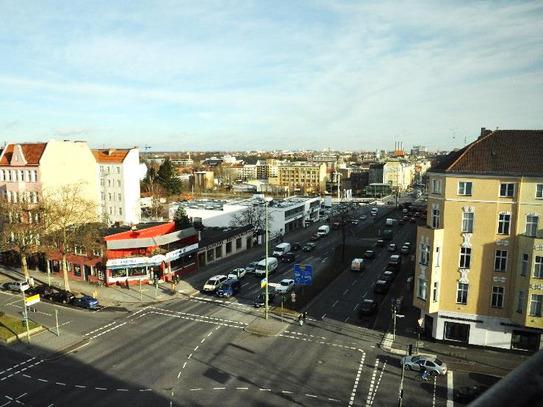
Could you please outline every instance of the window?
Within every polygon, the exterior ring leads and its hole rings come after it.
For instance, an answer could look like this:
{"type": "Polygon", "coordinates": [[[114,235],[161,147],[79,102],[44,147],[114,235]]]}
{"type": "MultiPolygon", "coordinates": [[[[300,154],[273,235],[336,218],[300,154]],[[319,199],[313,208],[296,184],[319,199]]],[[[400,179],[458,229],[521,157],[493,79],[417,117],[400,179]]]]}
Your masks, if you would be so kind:
{"type": "Polygon", "coordinates": [[[433,285],[433,289],[432,296],[433,302],[438,302],[439,282],[434,282],[433,285]]]}
{"type": "Polygon", "coordinates": [[[32,177],[32,182],[37,182],[37,170],[33,170],[31,173],[32,177]]]}
{"type": "Polygon", "coordinates": [[[439,206],[440,205],[433,204],[432,207],[432,226],[434,229],[439,228],[440,213],[439,206]]]}
{"type": "Polygon", "coordinates": [[[0,170],[0,181],[5,181],[4,170],[0,170]]]}
{"type": "Polygon", "coordinates": [[[526,220],[526,236],[532,237],[536,237],[537,233],[538,225],[538,215],[527,215],[526,220]]]}
{"type": "Polygon", "coordinates": [[[117,180],[117,187],[121,187],[121,181],[119,180],[117,180]]]}
{"type": "Polygon", "coordinates": [[[535,256],[534,273],[534,277],[539,278],[543,278],[543,256],[535,256]]]}
{"type": "Polygon", "coordinates": [[[510,230],[510,221],[511,215],[509,214],[501,213],[503,214],[499,214],[498,225],[498,234],[501,234],[508,235],[510,230]]]}
{"type": "Polygon", "coordinates": [[[440,180],[432,180],[432,184],[431,192],[435,194],[441,194],[441,189],[442,181],[440,180]]]}
{"type": "Polygon", "coordinates": [[[458,183],[458,195],[472,196],[472,182],[462,182],[462,181],[458,183]]]}
{"type": "Polygon", "coordinates": [[[460,260],[459,264],[460,268],[470,269],[471,257],[471,248],[465,247],[461,247],[460,252],[460,260]]]}
{"type": "Polygon", "coordinates": [[[543,184],[537,184],[536,187],[536,194],[535,198],[538,199],[543,199],[543,184]]]}
{"type": "Polygon", "coordinates": [[[525,296],[524,291],[519,291],[518,294],[516,312],[523,314],[524,306],[525,296]]]}
{"type": "Polygon", "coordinates": [[[536,316],[540,317],[542,315],[541,313],[542,309],[543,295],[532,294],[531,296],[530,307],[530,316],[536,316]]]}
{"type": "Polygon", "coordinates": [[[457,286],[457,296],[456,303],[463,304],[467,304],[468,292],[468,288],[469,288],[468,284],[459,282],[457,286]]]}
{"type": "Polygon", "coordinates": [[[423,300],[426,301],[427,297],[427,280],[422,278],[419,278],[418,281],[418,285],[417,296],[418,298],[423,300]]]}
{"type": "Polygon", "coordinates": [[[428,245],[421,243],[420,246],[420,259],[419,257],[420,264],[424,265],[428,265],[429,263],[430,250],[428,245]]]}
{"type": "Polygon", "coordinates": [[[515,193],[515,184],[513,183],[502,183],[500,186],[500,191],[499,196],[502,197],[514,197],[515,193]]]}
{"type": "Polygon", "coordinates": [[[108,193],[108,201],[111,201],[112,199],[112,194],[110,193],[108,193]]]}
{"type": "Polygon", "coordinates": [[[507,251],[505,250],[496,250],[495,255],[495,268],[494,266],[495,271],[504,272],[506,271],[507,257],[507,251]]]}
{"type": "Polygon", "coordinates": [[[492,287],[491,306],[493,308],[503,308],[504,296],[504,287],[498,286],[494,286],[492,287]]]}
{"type": "Polygon", "coordinates": [[[521,262],[520,275],[522,276],[526,276],[528,272],[529,265],[528,260],[529,262],[529,258],[528,254],[524,253],[523,252],[521,262]]]}
{"type": "Polygon", "coordinates": [[[121,193],[118,193],[118,201],[121,202],[122,201],[122,197],[121,193]]]}
{"type": "Polygon", "coordinates": [[[474,214],[475,213],[467,212],[463,212],[462,215],[462,232],[467,233],[471,233],[473,232],[474,214]]]}
{"type": "Polygon", "coordinates": [[[118,215],[122,216],[123,214],[123,212],[122,207],[119,207],[118,210],[118,215]]]}

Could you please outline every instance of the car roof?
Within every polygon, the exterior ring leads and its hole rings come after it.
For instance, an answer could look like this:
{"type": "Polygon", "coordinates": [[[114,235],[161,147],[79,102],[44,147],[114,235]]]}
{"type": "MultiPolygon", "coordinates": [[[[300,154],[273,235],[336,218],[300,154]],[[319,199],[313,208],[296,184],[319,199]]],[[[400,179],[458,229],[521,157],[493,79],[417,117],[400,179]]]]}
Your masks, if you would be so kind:
{"type": "Polygon", "coordinates": [[[211,280],[217,280],[223,278],[227,278],[227,276],[225,275],[216,275],[208,279],[211,280]]]}

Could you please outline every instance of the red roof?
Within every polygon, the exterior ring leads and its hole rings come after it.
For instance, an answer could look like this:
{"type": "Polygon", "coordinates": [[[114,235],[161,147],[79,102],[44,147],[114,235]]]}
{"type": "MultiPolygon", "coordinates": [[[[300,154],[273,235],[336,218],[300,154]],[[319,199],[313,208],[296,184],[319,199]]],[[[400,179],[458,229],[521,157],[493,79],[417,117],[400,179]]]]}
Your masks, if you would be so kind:
{"type": "Polygon", "coordinates": [[[123,149],[119,150],[115,149],[106,149],[104,150],[92,150],[94,156],[98,164],[99,163],[122,163],[130,151],[129,149],[123,149]]]}
{"type": "Polygon", "coordinates": [[[19,145],[26,161],[27,161],[27,165],[39,165],[39,162],[48,143],[27,143],[15,144],[9,143],[4,149],[2,154],[0,157],[0,166],[5,166],[10,165],[12,159],[15,146],[19,145]]]}
{"type": "Polygon", "coordinates": [[[452,153],[443,161],[434,168],[432,168],[432,172],[499,175],[518,176],[534,176],[543,177],[543,171],[543,130],[496,130],[480,137],[475,141],[457,152],[452,153]]]}

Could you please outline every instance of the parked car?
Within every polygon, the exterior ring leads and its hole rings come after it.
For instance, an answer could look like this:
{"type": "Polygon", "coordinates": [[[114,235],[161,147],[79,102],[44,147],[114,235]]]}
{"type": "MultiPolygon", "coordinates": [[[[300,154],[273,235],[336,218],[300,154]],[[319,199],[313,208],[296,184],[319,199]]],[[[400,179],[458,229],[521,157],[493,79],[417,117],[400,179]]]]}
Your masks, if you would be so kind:
{"type": "Polygon", "coordinates": [[[45,294],[44,297],[46,299],[55,302],[66,304],[72,303],[75,298],[75,297],[71,292],[63,290],[59,290],[61,291],[54,291],[48,294],[45,294]]]}
{"type": "Polygon", "coordinates": [[[396,276],[394,272],[390,270],[386,270],[380,275],[379,280],[383,280],[392,282],[396,276]]]}
{"type": "Polygon", "coordinates": [[[390,243],[388,246],[387,250],[391,252],[395,252],[397,249],[397,247],[395,243],[390,243]]]}
{"type": "Polygon", "coordinates": [[[369,249],[365,251],[364,256],[367,259],[371,259],[375,257],[375,251],[370,249],[369,249]]]}
{"type": "Polygon", "coordinates": [[[239,279],[243,278],[246,274],[246,269],[244,268],[235,268],[232,272],[227,275],[228,279],[239,279]]]}
{"type": "Polygon", "coordinates": [[[300,250],[302,247],[301,243],[297,242],[296,242],[292,244],[291,250],[294,251],[300,250]]]}
{"type": "Polygon", "coordinates": [[[314,250],[316,246],[316,244],[312,242],[308,242],[310,243],[306,243],[302,249],[305,252],[309,252],[314,250]]]}
{"type": "Polygon", "coordinates": [[[316,233],[312,235],[311,235],[309,240],[313,242],[318,241],[320,237],[321,236],[316,233]]]}
{"type": "Polygon", "coordinates": [[[27,295],[34,295],[38,294],[42,296],[52,293],[53,289],[49,286],[40,284],[41,285],[35,285],[34,287],[30,287],[26,292],[27,295]]]}
{"type": "Polygon", "coordinates": [[[76,297],[72,300],[73,305],[89,309],[95,309],[99,306],[99,302],[97,299],[90,296],[85,296],[81,297],[76,297]]]}
{"type": "Polygon", "coordinates": [[[378,305],[376,301],[372,299],[364,299],[361,304],[360,308],[359,309],[359,316],[361,319],[364,315],[365,316],[371,315],[375,313],[378,307],[378,305]]]}
{"type": "Polygon", "coordinates": [[[27,281],[19,280],[17,281],[9,282],[5,284],[5,288],[9,290],[19,292],[23,291],[27,291],[30,287],[27,281]]]}
{"type": "MultiPolygon", "coordinates": [[[[259,308],[265,305],[265,300],[266,296],[265,292],[260,292],[257,296],[253,304],[254,307],[259,308]]],[[[273,301],[275,297],[275,293],[269,289],[268,294],[268,305],[273,302],[273,301]]]]}
{"type": "Polygon", "coordinates": [[[216,291],[220,285],[222,283],[227,280],[228,277],[225,275],[216,275],[207,280],[207,281],[204,285],[202,291],[212,293],[216,291]]]}
{"type": "Polygon", "coordinates": [[[388,292],[391,282],[389,281],[379,279],[375,284],[374,289],[373,287],[373,292],[377,294],[385,294],[388,292]]]}
{"type": "Polygon", "coordinates": [[[291,291],[294,287],[294,283],[295,284],[293,279],[284,279],[279,282],[279,285],[276,286],[275,291],[278,294],[286,294],[291,291]]]}
{"type": "Polygon", "coordinates": [[[247,273],[254,273],[256,269],[258,262],[259,261],[255,261],[255,262],[248,263],[250,264],[246,266],[245,269],[247,273]]]}
{"type": "Polygon", "coordinates": [[[219,297],[225,297],[227,298],[233,296],[239,292],[241,288],[241,282],[237,279],[228,279],[220,285],[216,291],[216,295],[219,297]]]}
{"type": "Polygon", "coordinates": [[[358,225],[359,221],[358,219],[352,219],[351,223],[354,225],[358,225]]]}
{"type": "Polygon", "coordinates": [[[439,359],[423,355],[410,355],[403,357],[400,361],[400,365],[404,367],[405,370],[409,370],[420,371],[422,366],[432,375],[445,375],[447,372],[447,365],[439,359]]]}
{"type": "Polygon", "coordinates": [[[295,261],[295,254],[292,252],[288,252],[290,253],[287,253],[281,257],[281,261],[285,263],[291,263],[295,261]]]}

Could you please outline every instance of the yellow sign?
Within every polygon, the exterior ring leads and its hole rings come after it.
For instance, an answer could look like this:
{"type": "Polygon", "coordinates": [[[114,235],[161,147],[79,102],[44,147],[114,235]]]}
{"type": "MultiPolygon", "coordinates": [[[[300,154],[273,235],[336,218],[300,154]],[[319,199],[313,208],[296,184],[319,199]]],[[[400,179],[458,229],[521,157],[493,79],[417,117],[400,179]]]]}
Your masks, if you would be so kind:
{"type": "Polygon", "coordinates": [[[30,296],[26,298],[25,299],[26,304],[27,306],[32,305],[36,303],[40,302],[40,296],[39,294],[35,294],[37,295],[30,296]]]}

